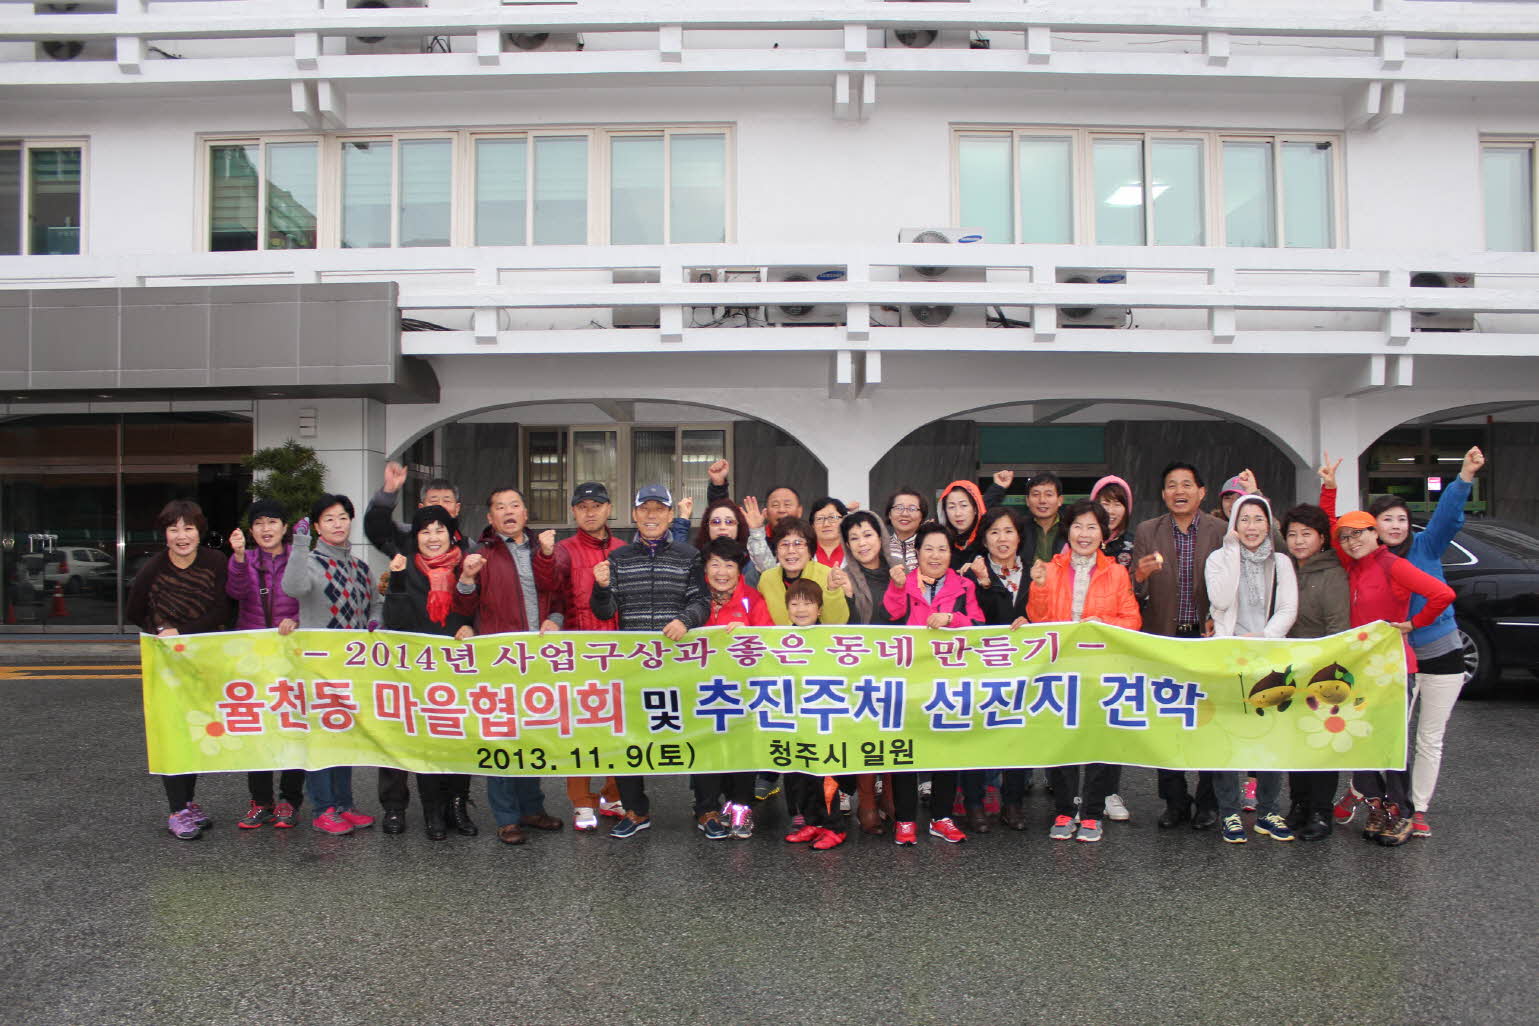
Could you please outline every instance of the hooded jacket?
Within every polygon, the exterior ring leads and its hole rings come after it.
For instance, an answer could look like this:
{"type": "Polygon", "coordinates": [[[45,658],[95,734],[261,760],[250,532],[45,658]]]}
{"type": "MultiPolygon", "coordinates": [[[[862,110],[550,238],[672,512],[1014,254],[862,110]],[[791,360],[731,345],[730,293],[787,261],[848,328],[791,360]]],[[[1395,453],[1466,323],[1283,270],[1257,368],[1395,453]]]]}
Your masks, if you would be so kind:
{"type": "MultiPolygon", "coordinates": [[[[1128,573],[1115,560],[1101,552],[1097,552],[1082,610],[1081,621],[1094,617],[1107,624],[1133,630],[1141,629],[1141,616],[1128,573]]],[[[1044,584],[1030,583],[1026,614],[1031,622],[1072,622],[1074,573],[1071,553],[1062,551],[1046,567],[1044,584]]]]}
{"type": "Polygon", "coordinates": [[[774,626],[774,621],[761,594],[740,576],[734,591],[727,601],[718,608],[712,603],[710,615],[704,626],[719,626],[736,623],[752,627],[763,627],[774,626]]]}
{"type": "Polygon", "coordinates": [[[603,540],[595,539],[581,530],[574,535],[556,543],[554,554],[546,556],[536,543],[532,557],[532,565],[538,591],[559,595],[566,617],[563,629],[578,631],[613,630],[617,627],[616,618],[602,619],[593,614],[590,603],[594,586],[593,568],[624,544],[609,531],[603,540]]]}
{"type": "Polygon", "coordinates": [[[1128,503],[1120,532],[1115,536],[1106,540],[1102,547],[1103,552],[1114,559],[1125,568],[1131,567],[1134,543],[1133,518],[1133,491],[1126,480],[1114,475],[1107,475],[1096,482],[1090,492],[1090,499],[1095,502],[1101,490],[1109,484],[1116,484],[1121,486],[1128,498],[1128,503]]]}
{"type": "MultiPolygon", "coordinates": [[[[1267,539],[1274,537],[1272,512],[1269,502],[1261,495],[1247,495],[1233,504],[1228,521],[1229,527],[1220,548],[1209,556],[1204,569],[1210,616],[1214,624],[1214,637],[1236,636],[1240,603],[1239,594],[1242,587],[1243,546],[1236,531],[1237,519],[1243,506],[1257,502],[1265,509],[1268,521],[1267,539]]],[[[1259,635],[1268,638],[1285,638],[1296,620],[1298,603],[1297,581],[1291,558],[1284,552],[1274,552],[1263,569],[1263,590],[1267,605],[1267,620],[1259,635]]]]}
{"type": "Polygon", "coordinates": [[[884,597],[884,606],[895,624],[914,626],[926,626],[930,616],[937,612],[949,614],[951,628],[969,627],[983,623],[983,615],[979,607],[973,582],[961,576],[955,570],[947,570],[933,601],[925,597],[920,588],[920,575],[917,571],[909,572],[902,588],[889,588],[884,597]]]}
{"type": "Polygon", "coordinates": [[[938,502],[938,518],[946,529],[952,550],[951,567],[955,570],[959,570],[972,562],[982,551],[977,539],[977,530],[984,511],[983,497],[976,484],[967,480],[957,480],[947,485],[943,491],[938,502]],[[964,537],[952,527],[944,509],[944,504],[951,493],[960,489],[965,493],[973,504],[974,511],[972,524],[964,537]]]}

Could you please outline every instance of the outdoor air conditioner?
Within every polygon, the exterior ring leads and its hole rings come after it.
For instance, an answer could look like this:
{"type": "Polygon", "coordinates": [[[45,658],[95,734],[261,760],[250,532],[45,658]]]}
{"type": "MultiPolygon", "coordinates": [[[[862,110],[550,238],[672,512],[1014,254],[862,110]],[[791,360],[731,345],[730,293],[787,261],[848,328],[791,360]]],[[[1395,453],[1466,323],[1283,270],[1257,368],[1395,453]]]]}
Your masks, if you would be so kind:
{"type": "Polygon", "coordinates": [[[579,34],[571,33],[555,33],[537,32],[533,33],[505,32],[503,36],[504,52],[524,52],[581,51],[584,45],[579,34]]]}
{"type": "MultiPolygon", "coordinates": [[[[96,39],[92,40],[55,40],[39,41],[35,48],[35,60],[40,62],[77,60],[86,61],[108,61],[116,59],[116,47],[114,39],[96,39]]],[[[59,15],[99,13],[115,10],[115,7],[98,4],[76,3],[49,3],[37,5],[36,13],[40,15],[59,15]]]]}
{"type": "MultiPolygon", "coordinates": [[[[937,304],[916,304],[903,307],[905,322],[920,326],[983,327],[985,323],[985,309],[980,306],[957,307],[937,304]]],[[[979,267],[926,266],[900,267],[898,280],[914,282],[982,282],[987,280],[987,269],[979,267]]],[[[904,228],[899,233],[900,243],[935,243],[958,244],[982,241],[982,231],[969,228],[904,228]]]]}
{"type": "MultiPolygon", "coordinates": [[[[617,328],[647,328],[656,329],[660,327],[659,307],[655,306],[627,306],[612,308],[612,325],[617,328]]],[[[647,269],[614,269],[612,273],[612,281],[616,284],[659,283],[659,271],[647,269]]]]}
{"type": "Polygon", "coordinates": [[[989,49],[988,41],[969,30],[915,28],[907,29],[887,30],[885,34],[885,47],[897,49],[989,49]]]}
{"type": "MultiPolygon", "coordinates": [[[[770,318],[776,325],[836,325],[845,323],[846,316],[844,304],[801,304],[797,305],[776,305],[768,307],[770,318]]],[[[846,279],[845,269],[841,267],[769,267],[767,280],[771,282],[823,282],[842,281],[846,279]]]]}
{"type": "MultiPolygon", "coordinates": [[[[1423,331],[1469,331],[1474,329],[1474,313],[1465,311],[1427,311],[1412,313],[1412,330],[1423,331]]],[[[1469,274],[1438,272],[1416,272],[1411,275],[1410,286],[1414,288],[1473,288],[1473,276],[1469,274]]]]}
{"type": "MultiPolygon", "coordinates": [[[[1078,307],[1059,306],[1058,311],[1059,327],[1122,328],[1128,323],[1129,308],[1108,306],[1078,307]]],[[[1062,268],[1057,271],[1057,282],[1063,284],[1099,284],[1106,285],[1126,283],[1126,272],[1122,270],[1062,268]]]]}
{"type": "MultiPolygon", "coordinates": [[[[348,37],[346,53],[351,54],[412,54],[426,52],[433,38],[432,34],[419,31],[403,34],[369,35],[348,37]]],[[[426,6],[426,0],[348,0],[348,10],[422,8],[426,6]]]]}

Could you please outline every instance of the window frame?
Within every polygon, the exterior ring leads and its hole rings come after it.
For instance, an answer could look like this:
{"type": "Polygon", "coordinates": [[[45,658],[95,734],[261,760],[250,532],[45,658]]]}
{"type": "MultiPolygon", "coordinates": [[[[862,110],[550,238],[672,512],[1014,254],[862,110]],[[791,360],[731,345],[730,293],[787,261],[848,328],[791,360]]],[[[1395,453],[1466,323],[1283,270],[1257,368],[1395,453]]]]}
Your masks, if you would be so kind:
{"type": "Polygon", "coordinates": [[[88,202],[90,182],[89,139],[71,136],[56,139],[30,136],[0,139],[0,146],[17,149],[20,153],[18,210],[19,252],[14,256],[56,256],[87,255],[89,234],[88,202]],[[80,150],[80,172],[78,218],[79,243],[76,254],[54,254],[34,252],[32,244],[31,216],[32,206],[32,150],[72,149],[80,150]]]}
{"type": "Polygon", "coordinates": [[[1539,252],[1539,135],[1519,135],[1507,136],[1482,134],[1479,139],[1479,153],[1478,176],[1480,183],[1480,208],[1482,231],[1482,244],[1486,252],[1507,252],[1530,253],[1539,252]],[[1530,235],[1528,248],[1521,250],[1492,250],[1486,227],[1485,155],[1487,148],[1527,149],[1529,158],[1529,197],[1530,235]]]}
{"type": "Polygon", "coordinates": [[[1152,176],[1153,144],[1163,140],[1198,140],[1203,143],[1202,172],[1203,249],[1229,247],[1224,207],[1223,146],[1225,142],[1268,142],[1271,148],[1274,197],[1271,215],[1275,242],[1271,249],[1300,248],[1288,246],[1285,231],[1286,185],[1281,157],[1285,143],[1329,143],[1332,152],[1330,202],[1331,245],[1312,248],[1335,250],[1346,248],[1344,133],[1326,131],[1272,131],[1071,125],[1000,125],[956,123],[951,126],[951,222],[960,225],[962,198],[960,143],[965,138],[1007,137],[1009,141],[1012,221],[1010,245],[1104,245],[1096,242],[1096,207],[1093,158],[1096,139],[1138,140],[1141,146],[1144,193],[1143,206],[1143,244],[1111,244],[1156,248],[1167,244],[1155,243],[1154,205],[1147,193],[1152,176]],[[1071,139],[1071,240],[1066,243],[1019,243],[1025,204],[1019,192],[1019,146],[1021,138],[1067,138],[1071,139]]]}
{"type": "Polygon", "coordinates": [[[327,207],[324,135],[308,132],[289,135],[253,135],[206,137],[202,142],[198,192],[200,216],[198,220],[196,245],[198,252],[240,252],[291,251],[291,246],[280,249],[269,246],[271,230],[268,217],[269,182],[267,148],[269,144],[312,143],[316,145],[317,182],[316,197],[316,249],[324,248],[325,219],[321,211],[327,207]],[[257,229],[258,248],[254,250],[215,251],[211,247],[212,220],[211,193],[213,178],[213,148],[223,146],[253,146],[257,147],[258,188],[257,201],[258,224],[257,229]]]}

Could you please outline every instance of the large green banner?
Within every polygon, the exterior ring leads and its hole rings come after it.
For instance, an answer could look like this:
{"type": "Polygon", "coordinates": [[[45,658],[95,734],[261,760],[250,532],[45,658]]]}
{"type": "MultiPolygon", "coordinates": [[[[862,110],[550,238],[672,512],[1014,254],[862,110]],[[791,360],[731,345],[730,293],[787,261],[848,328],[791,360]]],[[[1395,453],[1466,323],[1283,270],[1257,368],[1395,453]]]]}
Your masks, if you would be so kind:
{"type": "Polygon", "coordinates": [[[654,632],[502,634],[465,640],[383,631],[254,631],[141,640],[149,769],[160,774],[355,765],[492,775],[646,774],[774,769],[822,774],[1100,762],[1187,769],[1278,770],[1395,768],[1406,765],[1406,665],[1401,634],[1385,622],[1317,640],[1173,639],[1086,623],[958,630],[858,627],[702,629],[673,644],[654,632]]]}

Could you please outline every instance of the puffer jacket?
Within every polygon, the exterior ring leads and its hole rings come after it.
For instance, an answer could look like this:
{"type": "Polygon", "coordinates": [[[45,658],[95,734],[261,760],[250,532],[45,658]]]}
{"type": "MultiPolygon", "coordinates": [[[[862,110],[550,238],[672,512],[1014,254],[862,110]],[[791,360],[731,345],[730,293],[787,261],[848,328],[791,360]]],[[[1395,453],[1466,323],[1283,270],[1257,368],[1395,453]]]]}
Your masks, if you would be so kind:
{"type": "Polygon", "coordinates": [[[615,630],[617,625],[615,618],[599,619],[591,610],[591,598],[594,585],[593,568],[624,544],[610,532],[602,541],[580,531],[575,535],[557,542],[554,553],[547,557],[536,543],[532,557],[532,564],[538,591],[560,594],[565,618],[563,629],[578,631],[615,630]]]}
{"type": "MultiPolygon", "coordinates": [[[[1115,560],[1101,552],[1097,552],[1081,615],[1081,621],[1094,617],[1107,624],[1134,630],[1141,629],[1141,614],[1127,571],[1115,560]]],[[[1059,552],[1047,566],[1043,585],[1030,583],[1025,615],[1032,622],[1072,622],[1074,573],[1069,552],[1059,552]]]]}
{"type": "Polygon", "coordinates": [[[938,516],[946,530],[951,543],[952,553],[951,566],[953,570],[960,570],[972,562],[983,550],[978,538],[978,525],[985,509],[983,497],[975,483],[968,480],[956,480],[947,485],[937,503],[939,510],[938,516]],[[957,490],[963,491],[974,505],[974,515],[972,526],[963,536],[953,528],[945,514],[944,505],[951,493],[957,490]]]}
{"type": "Polygon", "coordinates": [[[884,597],[884,606],[895,624],[914,626],[926,626],[930,616],[936,613],[947,613],[950,617],[949,627],[958,628],[979,625],[985,621],[978,603],[974,582],[949,569],[943,578],[933,601],[925,597],[920,587],[920,576],[918,572],[909,572],[902,588],[889,588],[884,597]]]}
{"type": "Polygon", "coordinates": [[[774,622],[761,594],[740,577],[733,594],[719,607],[713,606],[705,626],[718,626],[736,623],[754,627],[773,626],[774,622]]]}
{"type": "Polygon", "coordinates": [[[299,620],[299,601],[285,592],[280,583],[287,564],[292,554],[292,545],[284,544],[281,554],[273,555],[255,546],[246,548],[244,561],[237,561],[232,554],[228,562],[226,588],[227,596],[239,604],[235,630],[255,630],[275,627],[285,619],[299,620]]]}

